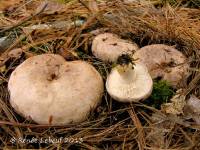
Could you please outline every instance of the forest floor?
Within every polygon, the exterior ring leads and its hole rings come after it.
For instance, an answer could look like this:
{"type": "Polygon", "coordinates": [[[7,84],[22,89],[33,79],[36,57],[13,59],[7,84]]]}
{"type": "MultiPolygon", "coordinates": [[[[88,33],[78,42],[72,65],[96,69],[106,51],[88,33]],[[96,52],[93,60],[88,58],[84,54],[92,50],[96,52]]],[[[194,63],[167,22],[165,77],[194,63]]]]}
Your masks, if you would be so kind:
{"type": "Polygon", "coordinates": [[[200,99],[200,0],[163,0],[135,1],[128,0],[124,2],[120,0],[93,0],[89,1],[79,0],[59,0],[55,1],[29,0],[1,0],[0,5],[0,106],[0,149],[32,148],[33,149],[89,149],[122,150],[200,150],[200,126],[192,119],[186,117],[184,111],[180,114],[166,114],[161,108],[161,104],[165,102],[169,102],[171,97],[177,92],[166,85],[157,86],[161,89],[152,91],[155,93],[165,93],[158,96],[163,100],[159,103],[152,97],[140,103],[119,103],[112,99],[105,90],[102,102],[86,121],[79,124],[68,125],[64,126],[39,125],[22,117],[14,111],[9,102],[9,93],[7,87],[9,77],[13,70],[26,59],[35,55],[46,53],[53,53],[62,55],[67,60],[83,60],[88,62],[94,66],[100,73],[105,81],[107,76],[111,69],[112,65],[101,61],[95,58],[91,52],[91,47],[92,39],[99,33],[109,32],[117,34],[122,38],[132,40],[141,47],[152,44],[165,44],[173,46],[185,55],[190,66],[190,75],[185,86],[182,89],[181,97],[186,101],[193,95],[200,99]],[[61,142],[56,140],[64,138],[61,142]],[[173,90],[173,95],[168,91],[173,90]],[[37,140],[43,140],[41,143],[37,140]]]}

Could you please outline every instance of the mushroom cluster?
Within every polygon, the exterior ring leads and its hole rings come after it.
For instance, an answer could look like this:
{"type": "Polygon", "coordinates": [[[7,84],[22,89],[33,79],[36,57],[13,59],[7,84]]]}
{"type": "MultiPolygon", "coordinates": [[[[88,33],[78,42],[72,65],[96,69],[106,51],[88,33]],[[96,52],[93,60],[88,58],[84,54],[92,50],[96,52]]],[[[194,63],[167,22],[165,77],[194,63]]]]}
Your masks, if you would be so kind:
{"type": "Polygon", "coordinates": [[[17,112],[27,118],[30,118],[36,122],[40,124],[65,125],[65,124],[81,122],[87,118],[91,110],[92,110],[100,103],[103,92],[103,81],[100,75],[93,66],[83,61],[71,61],[67,62],[64,58],[59,55],[53,54],[43,54],[41,55],[35,56],[27,59],[14,70],[11,75],[9,80],[8,87],[10,94],[10,102],[17,112]]]}
{"type": "MultiPolygon", "coordinates": [[[[11,75],[8,83],[8,87],[10,94],[10,102],[15,110],[26,118],[30,118],[36,122],[42,124],[62,125],[80,122],[86,119],[91,111],[100,103],[104,88],[102,77],[94,67],[86,62],[78,60],[79,61],[65,61],[65,59],[59,55],[53,54],[41,54],[27,59],[14,70],[11,75]]],[[[95,56],[103,61],[116,63],[116,65],[111,71],[106,80],[106,87],[107,91],[112,98],[121,102],[137,102],[146,99],[151,95],[153,86],[153,79],[160,78],[169,82],[174,88],[178,88],[188,76],[188,70],[189,66],[184,55],[179,51],[172,47],[166,45],[160,44],[149,45],[139,49],[137,45],[129,41],[121,39],[116,35],[109,33],[105,33],[96,36],[93,41],[92,51],[95,56]],[[135,52],[133,56],[131,54],[135,52]]]]}
{"type": "Polygon", "coordinates": [[[131,42],[127,40],[121,39],[116,35],[111,33],[102,33],[104,34],[100,34],[95,37],[92,44],[92,51],[93,55],[102,60],[102,61],[109,62],[113,62],[117,61],[118,57],[122,55],[123,54],[131,54],[138,49],[138,48],[137,44],[131,42]]]}
{"type": "Polygon", "coordinates": [[[144,47],[140,49],[134,53],[134,59],[138,59],[138,61],[144,63],[147,67],[151,76],[153,79],[158,78],[168,81],[170,85],[174,87],[174,88],[178,88],[182,86],[185,82],[189,74],[188,72],[189,68],[189,64],[186,62],[186,58],[182,53],[171,46],[169,46],[162,44],[156,44],[152,45],[149,45],[144,47]]]}
{"type": "Polygon", "coordinates": [[[112,69],[111,73],[108,76],[106,82],[106,87],[108,92],[115,100],[122,101],[138,101],[147,98],[151,93],[153,84],[152,79],[158,78],[167,81],[174,88],[178,88],[184,85],[188,76],[189,65],[186,61],[186,57],[182,53],[171,46],[169,46],[162,44],[157,44],[149,45],[139,49],[136,44],[131,43],[133,42],[126,41],[113,34],[109,33],[103,33],[105,34],[100,34],[94,38],[92,47],[92,51],[95,56],[103,61],[108,62],[116,62],[124,56],[128,56],[134,52],[133,59],[136,60],[134,67],[130,62],[126,64],[118,64],[118,66],[112,69]]]}
{"type": "Polygon", "coordinates": [[[139,49],[138,47],[135,43],[122,39],[120,39],[117,35],[110,33],[103,33],[105,34],[100,34],[95,37],[93,41],[92,47],[92,51],[95,56],[103,61],[108,62],[112,62],[117,63],[117,66],[112,69],[110,74],[108,76],[106,82],[106,87],[107,91],[112,98],[121,102],[137,102],[141,100],[145,99],[150,96],[151,92],[152,92],[153,82],[150,75],[149,76],[148,70],[146,67],[143,63],[134,63],[131,57],[132,54],[139,49]]]}

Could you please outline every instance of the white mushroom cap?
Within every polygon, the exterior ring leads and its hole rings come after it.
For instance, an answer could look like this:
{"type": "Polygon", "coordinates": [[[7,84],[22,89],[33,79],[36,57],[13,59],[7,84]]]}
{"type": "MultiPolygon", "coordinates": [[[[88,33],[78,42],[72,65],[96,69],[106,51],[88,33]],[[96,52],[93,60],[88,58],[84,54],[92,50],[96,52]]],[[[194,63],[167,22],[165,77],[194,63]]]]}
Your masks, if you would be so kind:
{"type": "Polygon", "coordinates": [[[62,125],[70,123],[75,123],[80,122],[86,119],[90,112],[92,110],[100,103],[103,92],[103,81],[100,75],[93,66],[83,61],[72,61],[66,62],[64,58],[59,55],[51,54],[44,54],[42,55],[35,56],[26,60],[15,69],[11,75],[10,79],[8,83],[8,88],[10,92],[10,102],[14,109],[25,117],[33,119],[36,123],[43,124],[62,125]]]}
{"type": "Polygon", "coordinates": [[[112,70],[107,79],[106,84],[106,88],[111,97],[115,99],[116,100],[123,102],[138,102],[139,100],[143,100],[149,97],[152,91],[153,86],[153,82],[151,77],[148,72],[147,68],[142,64],[140,63],[136,63],[133,70],[132,68],[126,71],[127,72],[120,73],[116,67],[112,69],[112,70]]]}
{"type": "Polygon", "coordinates": [[[92,44],[92,52],[94,56],[102,60],[102,61],[109,62],[113,62],[117,60],[117,58],[123,54],[130,54],[137,50],[138,48],[138,46],[136,44],[126,40],[122,39],[120,39],[117,35],[110,33],[102,33],[104,34],[100,34],[95,37],[92,44]]]}
{"type": "Polygon", "coordinates": [[[160,77],[164,80],[168,81],[174,88],[176,88],[182,85],[187,77],[189,73],[188,72],[189,66],[186,62],[186,58],[181,52],[170,46],[165,45],[161,44],[155,44],[153,45],[149,45],[142,48],[135,52],[134,56],[132,56],[136,59],[140,59],[137,61],[144,63],[147,67],[153,79],[160,77]]]}

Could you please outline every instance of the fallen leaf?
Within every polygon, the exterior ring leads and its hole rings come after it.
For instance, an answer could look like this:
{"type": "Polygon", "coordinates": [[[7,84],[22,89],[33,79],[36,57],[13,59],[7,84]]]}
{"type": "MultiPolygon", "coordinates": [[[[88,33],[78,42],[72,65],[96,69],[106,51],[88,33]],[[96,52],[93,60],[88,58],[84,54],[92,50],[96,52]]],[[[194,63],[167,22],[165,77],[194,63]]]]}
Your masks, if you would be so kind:
{"type": "Polygon", "coordinates": [[[170,101],[172,102],[168,103],[162,104],[161,108],[163,112],[167,113],[165,114],[169,114],[178,115],[183,114],[183,110],[185,105],[186,105],[185,96],[181,94],[181,90],[182,92],[181,88],[179,91],[178,89],[175,95],[175,97],[174,95],[170,101]]]}
{"type": "Polygon", "coordinates": [[[26,51],[25,54],[25,58],[27,59],[31,57],[36,56],[36,54],[35,53],[26,51]]]}
{"type": "Polygon", "coordinates": [[[65,58],[67,60],[75,60],[79,57],[78,56],[76,52],[72,50],[67,50],[62,48],[59,50],[59,54],[65,58]]]}
{"type": "Polygon", "coordinates": [[[43,9],[45,5],[47,5],[44,10],[41,14],[49,14],[47,15],[51,14],[55,14],[53,13],[61,11],[63,10],[65,5],[55,1],[44,1],[37,7],[36,12],[37,12],[41,11],[42,7],[43,9]]]}
{"type": "Polygon", "coordinates": [[[17,48],[12,50],[8,53],[8,56],[11,58],[20,58],[21,54],[22,56],[23,50],[21,48],[17,48]]]}

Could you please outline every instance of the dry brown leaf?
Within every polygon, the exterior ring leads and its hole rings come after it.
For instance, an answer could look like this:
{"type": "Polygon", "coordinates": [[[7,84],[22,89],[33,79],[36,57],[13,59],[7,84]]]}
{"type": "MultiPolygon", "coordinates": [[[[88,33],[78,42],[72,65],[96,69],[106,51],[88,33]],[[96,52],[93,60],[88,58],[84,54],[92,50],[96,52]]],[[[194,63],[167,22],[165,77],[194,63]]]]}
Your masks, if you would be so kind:
{"type": "Polygon", "coordinates": [[[12,50],[8,53],[8,55],[9,57],[14,58],[18,58],[22,55],[23,51],[21,48],[17,48],[12,50]]]}
{"type": "Polygon", "coordinates": [[[31,57],[36,56],[36,54],[32,52],[28,51],[26,51],[25,54],[25,58],[27,59],[31,57]]]}
{"type": "Polygon", "coordinates": [[[163,112],[167,113],[168,114],[178,115],[183,114],[183,109],[186,103],[185,98],[185,96],[181,94],[181,90],[182,92],[181,88],[180,90],[178,90],[175,96],[173,96],[171,100],[170,99],[171,103],[166,103],[161,106],[163,112]]]}
{"type": "Polygon", "coordinates": [[[49,14],[47,15],[52,14],[54,14],[56,12],[62,11],[65,5],[57,2],[55,1],[44,1],[37,7],[36,12],[38,12],[46,5],[47,5],[43,12],[41,13],[44,14],[49,14]]]}
{"type": "Polygon", "coordinates": [[[72,50],[69,50],[61,48],[59,51],[59,54],[65,58],[67,60],[74,60],[78,58],[78,56],[76,52],[72,50]]]}

